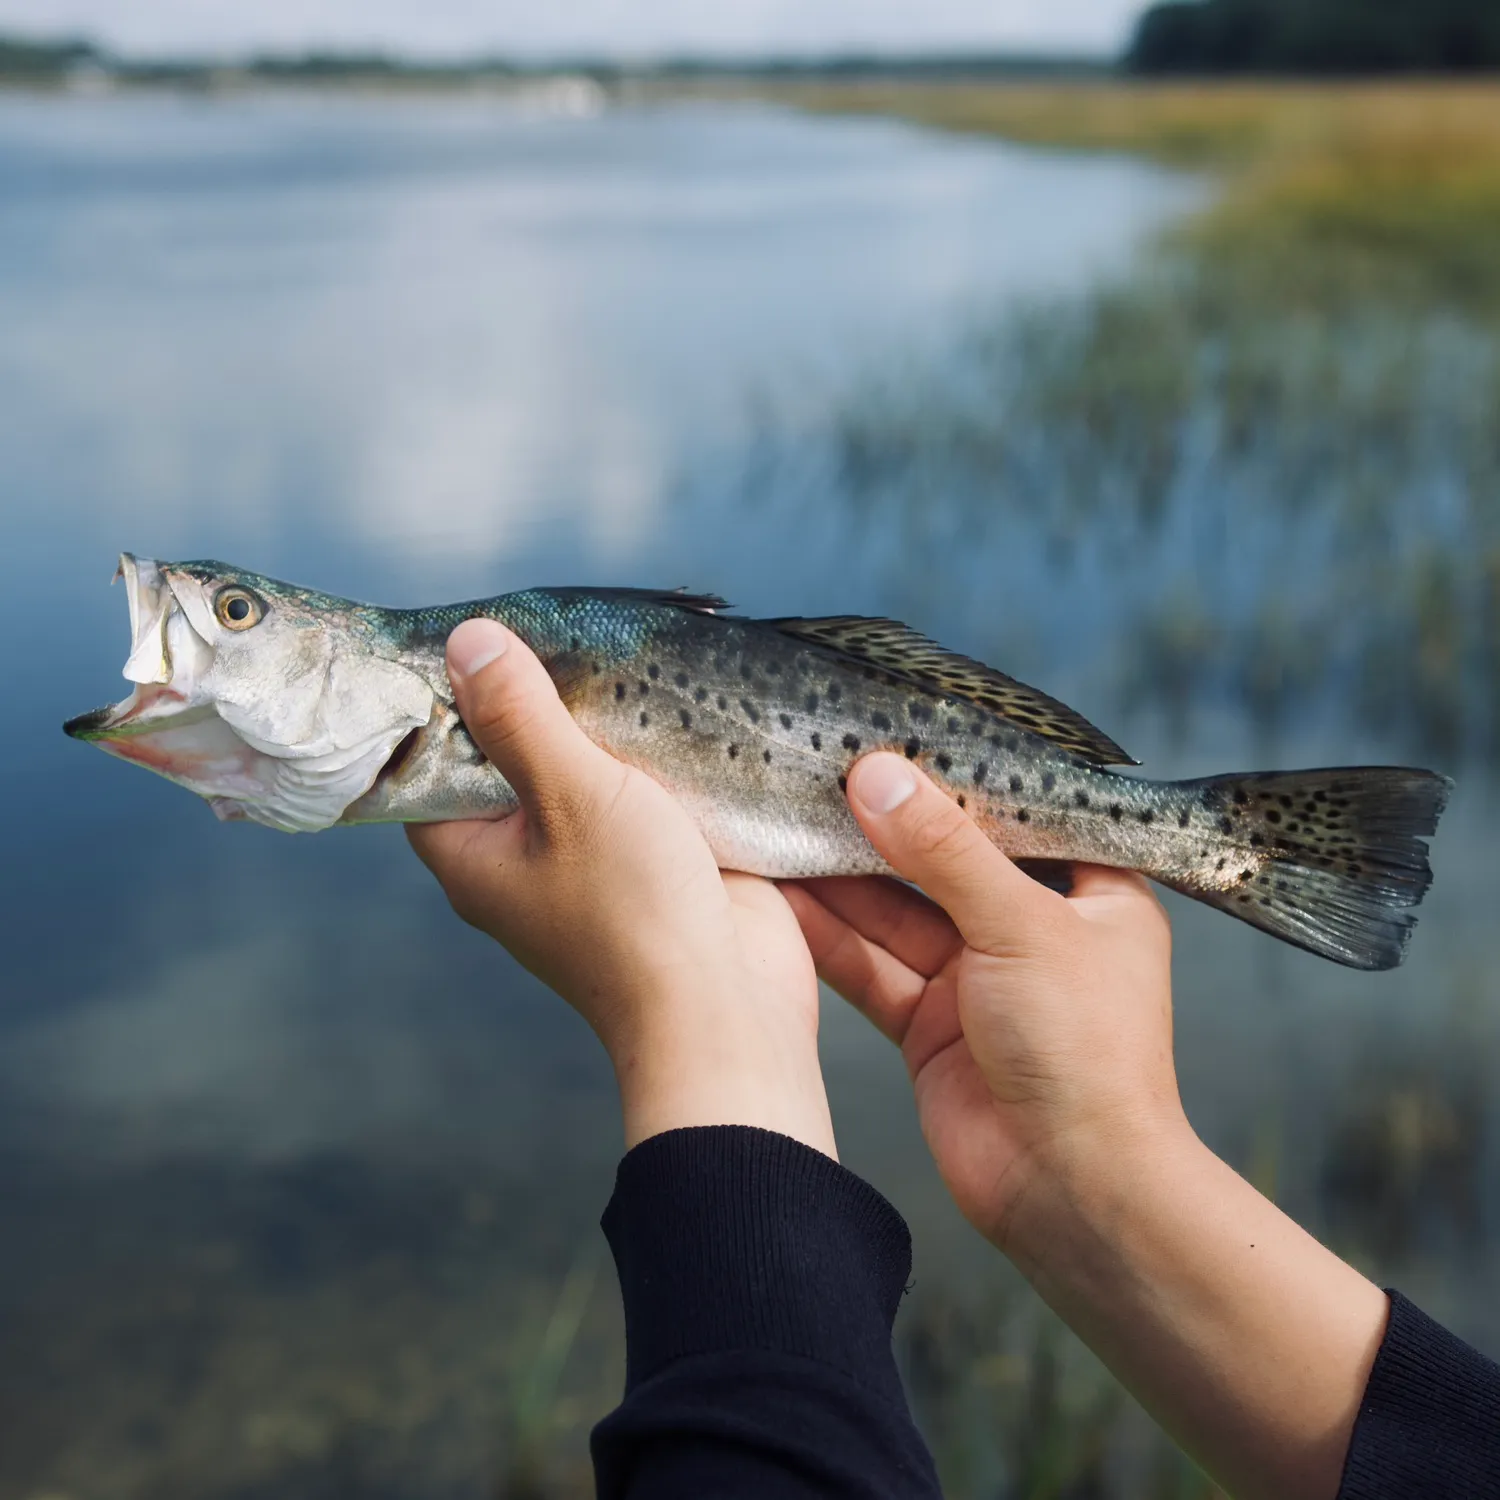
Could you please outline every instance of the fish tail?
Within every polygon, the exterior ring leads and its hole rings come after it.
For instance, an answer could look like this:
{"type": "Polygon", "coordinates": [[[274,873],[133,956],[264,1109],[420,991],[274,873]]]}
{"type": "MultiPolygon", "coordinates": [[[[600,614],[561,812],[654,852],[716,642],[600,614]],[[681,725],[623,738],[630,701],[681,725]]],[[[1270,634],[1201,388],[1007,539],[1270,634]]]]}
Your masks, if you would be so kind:
{"type": "Polygon", "coordinates": [[[1248,922],[1296,946],[1357,969],[1384,970],[1401,964],[1415,919],[1413,913],[1432,881],[1425,838],[1433,834],[1452,787],[1450,779],[1426,770],[1380,767],[1230,775],[1181,784],[1217,817],[1233,856],[1225,874],[1205,870],[1159,877],[1168,886],[1248,922]]]}

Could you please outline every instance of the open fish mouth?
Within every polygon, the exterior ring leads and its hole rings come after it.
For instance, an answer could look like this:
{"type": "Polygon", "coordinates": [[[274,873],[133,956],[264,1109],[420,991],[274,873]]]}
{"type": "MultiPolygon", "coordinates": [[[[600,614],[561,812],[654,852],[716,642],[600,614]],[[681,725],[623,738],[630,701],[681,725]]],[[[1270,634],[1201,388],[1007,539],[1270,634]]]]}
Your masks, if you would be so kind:
{"type": "MultiPolygon", "coordinates": [[[[214,707],[199,694],[199,684],[213,660],[213,648],[193,627],[167,573],[156,561],[122,553],[115,576],[126,583],[132,638],[131,651],[122,674],[136,685],[125,699],[70,719],[63,727],[66,734],[78,739],[102,741],[162,732],[169,725],[180,728],[211,716],[214,707]]],[[[120,755],[124,751],[105,746],[120,755]]]]}
{"type": "Polygon", "coordinates": [[[435,694],[426,679],[383,654],[384,642],[362,637],[348,618],[355,605],[306,594],[213,561],[164,563],[123,553],[116,576],[126,581],[132,646],[122,674],[134,685],[127,698],[69,720],[63,730],[118,758],[156,772],[204,797],[221,819],[249,819],[291,832],[327,828],[368,791],[402,739],[431,718],[435,694]]]}

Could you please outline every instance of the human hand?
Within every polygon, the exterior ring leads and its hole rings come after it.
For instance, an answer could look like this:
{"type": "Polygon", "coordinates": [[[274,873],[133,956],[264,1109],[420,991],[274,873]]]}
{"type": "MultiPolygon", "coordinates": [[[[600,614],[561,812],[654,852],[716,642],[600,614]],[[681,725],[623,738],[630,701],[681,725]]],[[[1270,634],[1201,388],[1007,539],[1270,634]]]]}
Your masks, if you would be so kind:
{"type": "Polygon", "coordinates": [[[1132,873],[1080,865],[1070,897],[1059,896],[1021,873],[954,802],[899,756],[875,753],[855,765],[848,787],[850,805],[872,844],[898,872],[928,895],[884,878],[822,879],[785,887],[823,978],[901,1046],[911,1075],[924,1134],[948,1188],[971,1223],[1024,1266],[1039,1254],[1057,1198],[1085,1190],[1091,1173],[1125,1173],[1189,1131],[1179,1101],[1172,1055],[1169,926],[1145,879],[1132,873]]]}
{"type": "Polygon", "coordinates": [[[647,775],[612,758],[577,727],[543,666],[525,643],[493,620],[475,619],[458,626],[448,641],[448,667],[462,719],[480,747],[516,790],[521,808],[506,819],[410,826],[409,839],[464,920],[492,936],[580,1012],[602,1040],[616,1069],[629,1146],[666,1129],[703,1124],[750,1124],[789,1135],[833,1157],[836,1153],[816,1047],[818,995],[812,960],[785,898],[768,881],[719,871],[708,846],[681,805],[647,775]]]}
{"type": "Polygon", "coordinates": [[[923,1130],[945,1181],[965,1215],[1018,1265],[1040,1293],[1195,1460],[1228,1491],[1251,1500],[1322,1500],[1337,1490],[1357,1411],[1387,1321],[1385,1294],[1306,1233],[1204,1146],[1183,1115],[1172,1062],[1169,924],[1141,876],[1082,866],[1066,899],[1031,880],[1000,853],[957,805],[901,758],[879,753],[850,772],[849,804],[873,844],[893,867],[933,899],[887,880],[822,880],[787,889],[821,973],[902,1047],[913,1078],[923,1130]]]}

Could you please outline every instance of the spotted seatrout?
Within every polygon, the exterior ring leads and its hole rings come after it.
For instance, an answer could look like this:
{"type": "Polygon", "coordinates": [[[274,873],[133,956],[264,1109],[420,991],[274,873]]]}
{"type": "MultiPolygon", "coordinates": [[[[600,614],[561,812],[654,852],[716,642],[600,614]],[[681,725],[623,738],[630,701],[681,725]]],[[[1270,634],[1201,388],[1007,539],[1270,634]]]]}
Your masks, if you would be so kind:
{"type": "Polygon", "coordinates": [[[444,663],[445,637],[464,618],[497,617],[536,649],[581,728],[617,757],[648,772],[687,806],[723,867],[779,878],[885,872],[844,801],[845,778],[855,758],[874,749],[895,750],[920,765],[1011,857],[1129,867],[1304,948],[1358,969],[1398,965],[1431,876],[1423,837],[1433,833],[1451,783],[1424,769],[1348,768],[1234,775],[1155,783],[1108,769],[1132,758],[1067,706],[887,619],[749,619],[725,614],[714,596],[637,590],[537,589],[432,609],[392,610],[346,601],[213,562],[160,563],[125,555],[120,566],[128,588],[133,640],[124,675],[136,685],[125,701],[69,721],[65,731],[199,792],[223,819],[247,818],[293,832],[357,823],[501,816],[516,806],[513,790],[482,755],[457,714],[444,663]]]}

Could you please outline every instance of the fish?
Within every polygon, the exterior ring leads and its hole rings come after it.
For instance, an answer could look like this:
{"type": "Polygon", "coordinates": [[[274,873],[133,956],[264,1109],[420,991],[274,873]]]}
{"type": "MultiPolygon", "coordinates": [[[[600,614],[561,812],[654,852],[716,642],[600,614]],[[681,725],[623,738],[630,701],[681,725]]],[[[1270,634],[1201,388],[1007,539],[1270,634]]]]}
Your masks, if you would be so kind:
{"type": "Polygon", "coordinates": [[[445,667],[445,639],[466,618],[498,619],[535,650],[580,728],[615,757],[651,775],[686,807],[722,868],[778,879],[894,873],[864,837],[844,797],[850,766],[871,750],[895,751],[919,766],[1007,856],[1053,870],[1081,862],[1130,869],[1308,951],[1357,969],[1386,970],[1401,963],[1431,874],[1428,846],[1453,784],[1432,770],[1377,765],[1244,773],[1155,782],[1119,769],[1140,763],[1066,704],[888,618],[745,618],[714,594],[622,588],[531,588],[487,599],[407,610],[361,604],[213,561],[161,562],[124,553],[119,562],[130,609],[129,696],[67,722],[64,732],[197,792],[218,816],[300,833],[344,825],[505,817],[518,798],[463,725],[445,667]]]}

